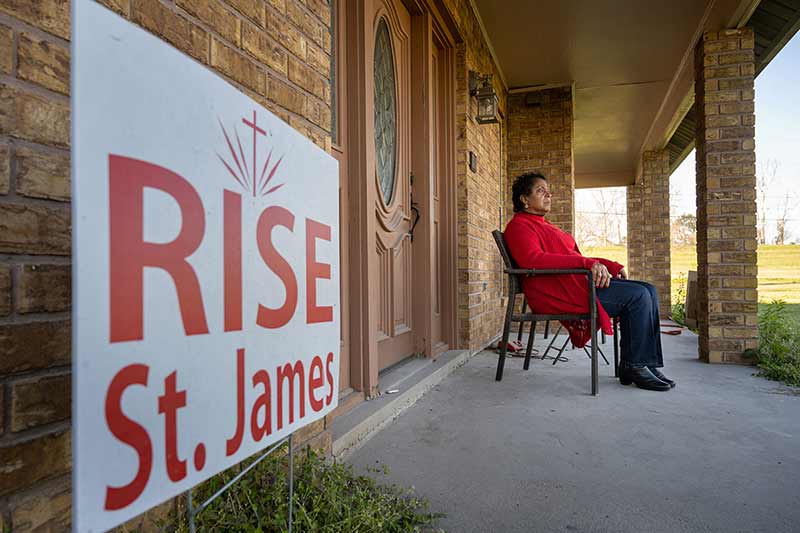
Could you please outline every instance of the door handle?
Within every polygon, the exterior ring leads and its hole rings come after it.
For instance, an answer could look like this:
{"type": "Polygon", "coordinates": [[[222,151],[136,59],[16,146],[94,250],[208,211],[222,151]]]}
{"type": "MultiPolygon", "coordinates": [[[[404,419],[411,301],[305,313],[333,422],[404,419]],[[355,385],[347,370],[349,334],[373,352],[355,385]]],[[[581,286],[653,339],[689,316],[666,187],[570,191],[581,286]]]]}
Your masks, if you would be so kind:
{"type": "Polygon", "coordinates": [[[414,176],[412,172],[410,175],[410,210],[414,212],[415,217],[410,230],[408,233],[411,242],[413,242],[413,236],[414,230],[421,217],[421,215],[414,200],[413,193],[413,188],[414,176]]]}

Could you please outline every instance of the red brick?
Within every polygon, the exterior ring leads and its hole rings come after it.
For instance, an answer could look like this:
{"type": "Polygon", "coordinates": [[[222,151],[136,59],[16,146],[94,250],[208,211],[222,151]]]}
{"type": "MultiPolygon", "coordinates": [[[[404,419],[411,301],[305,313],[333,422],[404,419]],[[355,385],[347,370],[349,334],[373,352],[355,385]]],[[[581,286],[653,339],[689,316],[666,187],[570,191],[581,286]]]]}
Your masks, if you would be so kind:
{"type": "Polygon", "coordinates": [[[70,110],[67,102],[55,101],[5,85],[0,85],[0,133],[45,144],[54,144],[65,147],[69,145],[70,127],[70,110]]]}
{"type": "Polygon", "coordinates": [[[49,482],[47,487],[38,490],[30,496],[16,503],[12,511],[12,520],[15,532],[24,533],[38,531],[54,532],[69,531],[71,527],[71,484],[69,478],[65,476],[61,479],[49,482]]]}
{"type": "Polygon", "coordinates": [[[62,255],[69,255],[71,250],[70,219],[70,213],[68,209],[59,209],[47,207],[17,204],[1,204],[0,209],[0,252],[11,253],[62,255]]]}
{"type": "Polygon", "coordinates": [[[0,496],[23,489],[39,481],[60,476],[70,471],[71,467],[71,431],[66,431],[59,434],[45,436],[34,440],[6,447],[2,451],[4,467],[0,471],[0,496]]]}
{"type": "Polygon", "coordinates": [[[0,265],[0,316],[6,316],[10,314],[11,310],[11,292],[12,286],[11,275],[11,271],[9,267],[4,265],[0,265]]]}
{"type": "Polygon", "coordinates": [[[133,21],[157,35],[162,37],[182,51],[203,62],[208,62],[210,44],[208,32],[169,9],[158,0],[137,0],[133,7],[133,21]]]}
{"type": "Polygon", "coordinates": [[[70,163],[69,153],[56,151],[35,150],[27,147],[17,147],[15,152],[16,168],[16,187],[19,194],[30,197],[65,201],[69,201],[71,196],[70,163]]]}
{"type": "Polygon", "coordinates": [[[12,431],[17,432],[38,426],[70,418],[71,400],[71,376],[67,375],[51,376],[20,381],[12,384],[11,427],[12,431]]]}
{"type": "Polygon", "coordinates": [[[5,375],[27,371],[67,365],[71,362],[71,337],[70,322],[65,319],[55,321],[42,321],[14,324],[0,325],[0,351],[3,355],[0,359],[0,375],[5,375]]]}
{"type": "Polygon", "coordinates": [[[69,310],[71,306],[71,269],[69,265],[54,265],[40,264],[38,265],[23,265],[20,271],[16,291],[16,305],[18,313],[47,312],[56,312],[69,310]]]}
{"type": "Polygon", "coordinates": [[[224,7],[222,3],[218,0],[176,0],[176,4],[207,25],[224,39],[238,46],[240,42],[241,32],[241,21],[224,7]]]}
{"type": "Polygon", "coordinates": [[[13,67],[13,60],[14,56],[13,47],[13,30],[4,26],[0,25],[0,73],[11,74],[13,67]]]}
{"type": "Polygon", "coordinates": [[[260,69],[256,63],[248,59],[233,49],[225,45],[216,39],[212,39],[211,54],[211,66],[215,68],[228,77],[259,94],[263,94],[265,89],[266,74],[260,69]]]}
{"type": "Polygon", "coordinates": [[[287,63],[287,54],[280,44],[267,36],[264,31],[246,23],[243,28],[242,37],[242,48],[256,59],[260,61],[277,72],[286,75],[288,70],[287,63]]]}
{"type": "Polygon", "coordinates": [[[19,78],[27,80],[57,92],[69,95],[70,85],[70,65],[69,50],[65,47],[24,32],[19,35],[18,48],[18,59],[17,74],[19,78]]]}
{"type": "Polygon", "coordinates": [[[68,40],[70,36],[70,2],[63,0],[3,0],[0,4],[0,12],[4,12],[45,31],[68,40]]]}

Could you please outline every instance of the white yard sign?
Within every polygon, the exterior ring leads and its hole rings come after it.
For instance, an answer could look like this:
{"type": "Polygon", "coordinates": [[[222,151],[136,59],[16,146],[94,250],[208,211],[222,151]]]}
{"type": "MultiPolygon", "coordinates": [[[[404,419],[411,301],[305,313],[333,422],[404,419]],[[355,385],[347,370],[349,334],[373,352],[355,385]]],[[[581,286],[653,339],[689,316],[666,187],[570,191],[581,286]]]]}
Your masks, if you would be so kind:
{"type": "Polygon", "coordinates": [[[337,404],[340,336],[338,170],[335,160],[244,94],[190,58],[90,0],[73,2],[73,109],[74,435],[74,529],[93,532],[110,528],[182,492],[331,411],[337,404]]]}

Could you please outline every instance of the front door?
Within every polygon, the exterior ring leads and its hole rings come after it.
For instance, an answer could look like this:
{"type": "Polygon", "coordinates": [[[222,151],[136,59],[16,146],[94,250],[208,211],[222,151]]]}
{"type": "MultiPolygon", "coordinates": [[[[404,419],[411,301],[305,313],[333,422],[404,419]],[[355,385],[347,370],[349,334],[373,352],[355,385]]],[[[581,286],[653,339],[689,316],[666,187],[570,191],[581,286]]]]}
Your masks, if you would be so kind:
{"type": "Polygon", "coordinates": [[[413,249],[411,233],[414,217],[411,201],[411,104],[410,100],[411,22],[410,14],[399,0],[378,0],[374,3],[373,24],[374,53],[373,70],[374,89],[375,193],[374,214],[376,218],[376,248],[369,252],[377,255],[377,321],[376,327],[379,366],[381,370],[414,353],[414,327],[412,315],[413,295],[413,249]]]}

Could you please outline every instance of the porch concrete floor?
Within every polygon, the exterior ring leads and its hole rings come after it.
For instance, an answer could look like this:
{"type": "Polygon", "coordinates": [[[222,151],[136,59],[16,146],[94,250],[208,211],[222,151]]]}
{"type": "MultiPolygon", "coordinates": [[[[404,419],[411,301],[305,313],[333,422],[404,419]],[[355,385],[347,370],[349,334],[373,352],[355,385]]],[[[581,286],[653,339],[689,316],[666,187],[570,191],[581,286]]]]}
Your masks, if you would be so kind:
{"type": "Polygon", "coordinates": [[[590,396],[590,360],[580,351],[565,352],[570,361],[552,366],[549,361],[534,360],[528,373],[522,370],[522,359],[508,359],[503,382],[493,381],[497,357],[493,352],[481,352],[438,385],[390,425],[353,453],[348,459],[360,471],[379,462],[391,468],[388,481],[414,487],[419,494],[429,498],[432,510],[447,513],[436,525],[447,531],[775,531],[799,531],[800,519],[800,396],[799,392],[753,375],[753,367],[709,365],[697,361],[697,337],[686,332],[676,337],[661,335],[666,355],[665,373],[678,381],[676,389],[662,394],[621,386],[601,360],[599,397],[590,396]]]}

